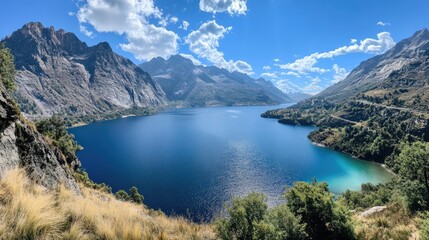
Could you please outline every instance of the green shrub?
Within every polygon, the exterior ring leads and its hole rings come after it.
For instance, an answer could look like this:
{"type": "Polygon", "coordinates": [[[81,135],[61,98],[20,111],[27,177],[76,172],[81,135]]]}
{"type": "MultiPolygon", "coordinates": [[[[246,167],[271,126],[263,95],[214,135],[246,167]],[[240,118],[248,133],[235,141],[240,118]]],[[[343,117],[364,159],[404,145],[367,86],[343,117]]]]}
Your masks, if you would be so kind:
{"type": "Polygon", "coordinates": [[[11,91],[15,90],[16,86],[14,76],[15,78],[15,70],[14,59],[9,49],[4,46],[4,44],[0,43],[0,79],[4,86],[5,86],[6,90],[11,91]]]}
{"type": "Polygon", "coordinates": [[[232,239],[242,240],[255,239],[256,237],[256,227],[258,227],[258,231],[271,232],[268,228],[272,226],[260,225],[267,211],[266,197],[262,194],[256,193],[252,193],[245,197],[234,199],[231,204],[226,206],[226,209],[229,215],[228,218],[221,219],[216,222],[216,227],[217,233],[220,238],[225,240],[232,239]]]}
{"type": "Polygon", "coordinates": [[[320,183],[313,181],[312,183],[296,182],[293,187],[289,188],[285,194],[287,205],[293,213],[301,218],[302,223],[306,224],[306,231],[311,239],[355,239],[351,218],[347,209],[341,205],[335,202],[333,194],[329,192],[328,185],[325,183],[320,183]]]}

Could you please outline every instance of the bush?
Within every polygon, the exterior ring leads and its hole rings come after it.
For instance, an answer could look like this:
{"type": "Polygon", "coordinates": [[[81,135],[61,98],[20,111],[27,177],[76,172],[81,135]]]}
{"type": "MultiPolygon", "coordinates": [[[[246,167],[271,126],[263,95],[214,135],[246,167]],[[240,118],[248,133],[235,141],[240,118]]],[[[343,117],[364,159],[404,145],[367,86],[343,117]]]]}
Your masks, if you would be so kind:
{"type": "Polygon", "coordinates": [[[0,43],[0,79],[4,86],[5,86],[6,90],[11,91],[15,90],[16,86],[14,76],[15,78],[15,70],[14,59],[9,49],[4,46],[4,44],[0,43]]]}
{"type": "Polygon", "coordinates": [[[314,180],[313,182],[309,184],[304,182],[296,182],[293,187],[289,188],[285,194],[287,205],[293,213],[301,218],[302,223],[306,223],[306,231],[311,239],[354,239],[353,225],[352,224],[351,218],[346,208],[335,202],[333,194],[329,192],[328,185],[325,183],[319,183],[314,180]]]}
{"type": "Polygon", "coordinates": [[[44,135],[49,138],[54,146],[58,147],[68,160],[73,160],[76,158],[75,151],[83,149],[74,139],[74,135],[68,133],[65,124],[64,120],[60,117],[55,115],[49,118],[37,121],[36,124],[37,130],[44,135]]]}
{"type": "Polygon", "coordinates": [[[138,192],[138,188],[134,186],[132,187],[131,187],[130,191],[129,200],[135,203],[142,204],[144,199],[143,195],[142,195],[138,192]]]}
{"type": "Polygon", "coordinates": [[[300,218],[296,217],[289,209],[286,204],[283,204],[270,209],[267,213],[262,221],[256,225],[256,239],[264,240],[280,240],[293,239],[295,240],[308,239],[308,235],[305,231],[305,224],[300,223],[300,218]]]}
{"type": "MultiPolygon", "coordinates": [[[[256,235],[255,227],[261,222],[265,215],[268,207],[266,203],[266,197],[262,194],[252,193],[247,196],[242,198],[237,198],[232,201],[231,205],[227,206],[227,211],[230,217],[216,221],[216,228],[218,235],[221,239],[233,239],[242,240],[255,239],[256,235]]],[[[259,230],[261,231],[262,226],[259,226],[259,230]]]]}
{"type": "Polygon", "coordinates": [[[122,190],[117,191],[115,195],[116,199],[123,201],[127,201],[129,200],[129,196],[127,192],[121,189],[122,190]]]}

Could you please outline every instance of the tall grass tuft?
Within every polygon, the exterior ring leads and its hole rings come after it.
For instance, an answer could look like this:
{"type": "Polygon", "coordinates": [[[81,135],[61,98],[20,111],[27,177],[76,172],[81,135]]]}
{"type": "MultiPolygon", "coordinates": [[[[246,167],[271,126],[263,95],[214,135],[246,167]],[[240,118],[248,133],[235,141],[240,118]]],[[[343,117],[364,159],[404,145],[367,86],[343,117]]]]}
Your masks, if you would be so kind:
{"type": "Polygon", "coordinates": [[[125,239],[208,239],[217,239],[210,226],[193,224],[182,218],[172,218],[148,209],[141,205],[116,200],[113,195],[97,190],[82,187],[82,195],[78,196],[64,187],[54,190],[49,190],[28,181],[23,171],[17,169],[10,172],[0,180],[0,239],[104,239],[108,240],[125,239]]]}

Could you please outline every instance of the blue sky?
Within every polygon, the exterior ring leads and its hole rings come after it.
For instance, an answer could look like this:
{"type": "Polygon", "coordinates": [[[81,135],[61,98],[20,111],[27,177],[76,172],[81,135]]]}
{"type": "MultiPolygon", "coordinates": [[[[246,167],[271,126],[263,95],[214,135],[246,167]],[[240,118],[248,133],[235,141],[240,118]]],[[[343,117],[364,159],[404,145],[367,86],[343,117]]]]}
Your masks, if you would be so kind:
{"type": "Polygon", "coordinates": [[[114,51],[138,63],[149,60],[153,57],[160,56],[166,58],[172,54],[183,54],[198,63],[222,67],[232,71],[240,71],[256,77],[264,76],[286,91],[301,91],[314,94],[342,79],[363,60],[382,53],[390,48],[397,42],[412,35],[416,31],[429,26],[429,1],[425,0],[358,0],[211,0],[33,0],[16,0],[2,2],[0,36],[6,36],[30,21],[38,21],[47,26],[52,26],[76,33],[81,40],[92,46],[102,41],[109,41],[114,51]]]}

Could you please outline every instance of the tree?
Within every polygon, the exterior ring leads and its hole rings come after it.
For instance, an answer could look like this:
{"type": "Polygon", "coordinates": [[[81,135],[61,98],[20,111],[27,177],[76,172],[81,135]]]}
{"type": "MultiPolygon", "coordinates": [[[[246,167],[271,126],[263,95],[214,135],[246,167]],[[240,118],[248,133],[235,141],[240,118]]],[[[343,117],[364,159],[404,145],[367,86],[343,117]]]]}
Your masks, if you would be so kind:
{"type": "Polygon", "coordinates": [[[319,183],[314,180],[313,182],[309,184],[304,182],[296,182],[293,187],[288,189],[285,194],[287,205],[294,214],[300,217],[302,222],[306,224],[306,231],[311,239],[343,239],[354,239],[354,234],[351,219],[347,210],[343,207],[335,202],[333,194],[330,194],[327,183],[319,183]]]}
{"type": "Polygon", "coordinates": [[[142,195],[138,192],[138,188],[134,186],[132,188],[131,186],[129,200],[133,202],[138,204],[142,204],[144,199],[143,195],[142,195]]]}
{"type": "Polygon", "coordinates": [[[404,145],[398,157],[394,161],[398,169],[398,173],[400,177],[412,184],[416,189],[420,188],[415,184],[420,184],[425,190],[424,196],[426,203],[429,201],[429,143],[425,142],[415,142],[410,145],[404,145]]]}
{"type": "Polygon", "coordinates": [[[286,204],[282,204],[269,210],[262,221],[256,225],[256,239],[261,240],[286,240],[290,239],[297,240],[301,240],[308,239],[308,235],[305,231],[305,224],[302,224],[300,218],[295,216],[289,209],[286,204]]]}
{"type": "Polygon", "coordinates": [[[130,198],[127,192],[121,189],[122,190],[117,191],[115,194],[116,199],[123,201],[128,201],[130,198]]]}
{"type": "MultiPolygon", "coordinates": [[[[262,221],[267,211],[268,207],[266,201],[267,201],[266,197],[262,194],[256,193],[251,193],[245,197],[239,198],[234,199],[230,205],[226,206],[226,209],[230,217],[223,219],[221,219],[216,222],[216,228],[218,235],[221,239],[227,240],[231,239],[242,240],[248,240],[255,239],[256,235],[255,227],[262,221]]],[[[263,226],[259,226],[260,229],[263,226]]]]}
{"type": "Polygon", "coordinates": [[[75,153],[77,150],[81,150],[82,148],[75,140],[73,134],[69,134],[66,129],[64,120],[60,117],[55,115],[46,119],[40,120],[36,122],[36,126],[38,131],[51,139],[54,146],[57,146],[68,160],[73,160],[76,158],[75,153]]]}
{"type": "Polygon", "coordinates": [[[3,84],[8,91],[12,91],[16,88],[15,79],[15,72],[16,72],[14,63],[14,59],[9,49],[4,46],[4,44],[0,43],[0,79],[3,84]]]}

